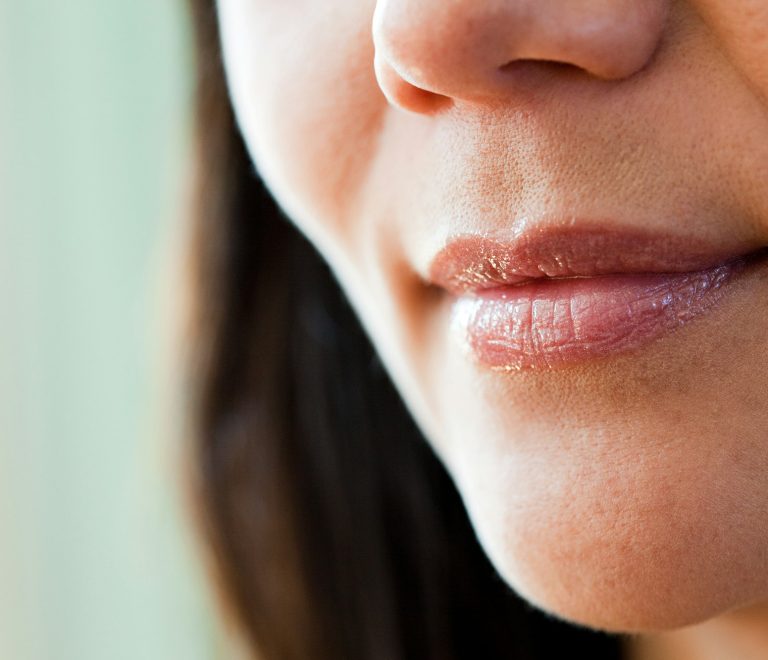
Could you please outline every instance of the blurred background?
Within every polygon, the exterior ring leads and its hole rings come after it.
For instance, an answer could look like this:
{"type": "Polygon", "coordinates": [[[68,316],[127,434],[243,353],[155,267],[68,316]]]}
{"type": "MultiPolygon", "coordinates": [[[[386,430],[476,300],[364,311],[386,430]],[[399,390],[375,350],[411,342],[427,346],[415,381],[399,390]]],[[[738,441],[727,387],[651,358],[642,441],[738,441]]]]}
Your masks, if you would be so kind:
{"type": "Polygon", "coordinates": [[[186,166],[189,151],[191,74],[187,27],[182,0],[0,0],[0,658],[18,660],[197,660],[225,657],[193,532],[185,515],[178,462],[178,420],[174,418],[173,388],[167,388],[168,322],[173,316],[173,267],[180,245],[186,166]]]}

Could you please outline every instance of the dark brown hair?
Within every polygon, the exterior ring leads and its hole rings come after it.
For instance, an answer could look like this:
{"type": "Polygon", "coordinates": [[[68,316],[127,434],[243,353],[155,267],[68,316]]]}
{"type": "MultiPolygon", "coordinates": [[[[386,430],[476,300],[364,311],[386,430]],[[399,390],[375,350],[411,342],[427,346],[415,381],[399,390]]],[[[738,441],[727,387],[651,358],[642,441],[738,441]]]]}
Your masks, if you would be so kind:
{"type": "Polygon", "coordinates": [[[193,255],[194,339],[190,373],[190,415],[195,437],[196,493],[222,593],[255,652],[265,660],[430,660],[571,657],[581,652],[591,659],[619,657],[617,639],[564,624],[539,612],[517,597],[494,571],[479,546],[454,486],[412,422],[331,272],[308,243],[282,215],[253,170],[233,118],[224,80],[213,0],[190,0],[196,31],[198,161],[193,255]]]}

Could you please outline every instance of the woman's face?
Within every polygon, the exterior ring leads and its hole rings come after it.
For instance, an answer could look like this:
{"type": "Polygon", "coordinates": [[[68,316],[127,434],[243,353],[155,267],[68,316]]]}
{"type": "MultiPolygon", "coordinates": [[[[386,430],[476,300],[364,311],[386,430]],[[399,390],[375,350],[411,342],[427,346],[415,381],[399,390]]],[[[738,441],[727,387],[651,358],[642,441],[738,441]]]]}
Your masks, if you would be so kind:
{"type": "Polygon", "coordinates": [[[677,627],[768,600],[768,264],[752,255],[768,243],[768,2],[750,0],[218,0],[227,69],[238,118],[256,164],[278,202],[325,256],[354,305],[412,413],[455,480],[483,546],[501,575],[524,597],[562,618],[609,630],[650,630],[677,627]]]}

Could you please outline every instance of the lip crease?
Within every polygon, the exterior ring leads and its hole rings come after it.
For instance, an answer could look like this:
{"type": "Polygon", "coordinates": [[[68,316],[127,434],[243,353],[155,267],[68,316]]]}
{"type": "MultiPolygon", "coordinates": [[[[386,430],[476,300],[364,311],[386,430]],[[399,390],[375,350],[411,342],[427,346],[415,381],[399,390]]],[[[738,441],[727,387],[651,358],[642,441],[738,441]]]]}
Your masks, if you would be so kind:
{"type": "Polygon", "coordinates": [[[717,246],[697,239],[640,231],[569,224],[524,231],[508,242],[468,234],[453,236],[431,262],[428,280],[454,295],[452,325],[459,330],[467,346],[484,366],[500,370],[549,369],[607,356],[637,348],[702,315],[722,298],[730,282],[751,264],[764,256],[766,251],[743,246],[717,246]]]}

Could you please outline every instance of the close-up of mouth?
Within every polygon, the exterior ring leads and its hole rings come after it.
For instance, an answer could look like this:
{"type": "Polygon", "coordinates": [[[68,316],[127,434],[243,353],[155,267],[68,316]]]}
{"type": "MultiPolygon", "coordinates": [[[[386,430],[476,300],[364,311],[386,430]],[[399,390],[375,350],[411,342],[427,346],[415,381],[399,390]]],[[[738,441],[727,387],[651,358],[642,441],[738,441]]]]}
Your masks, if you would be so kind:
{"type": "Polygon", "coordinates": [[[702,316],[726,296],[732,283],[765,264],[768,251],[764,248],[714,246],[691,238],[591,226],[563,225],[523,232],[508,241],[464,234],[452,237],[430,263],[429,281],[452,295],[452,325],[481,364],[498,370],[552,369],[634,350],[702,316]]]}
{"type": "Polygon", "coordinates": [[[181,0],[174,2],[0,0],[0,250],[3,254],[0,392],[0,529],[7,530],[0,559],[1,660],[102,660],[115,654],[140,660],[564,660],[768,660],[768,0],[181,0]]]}

